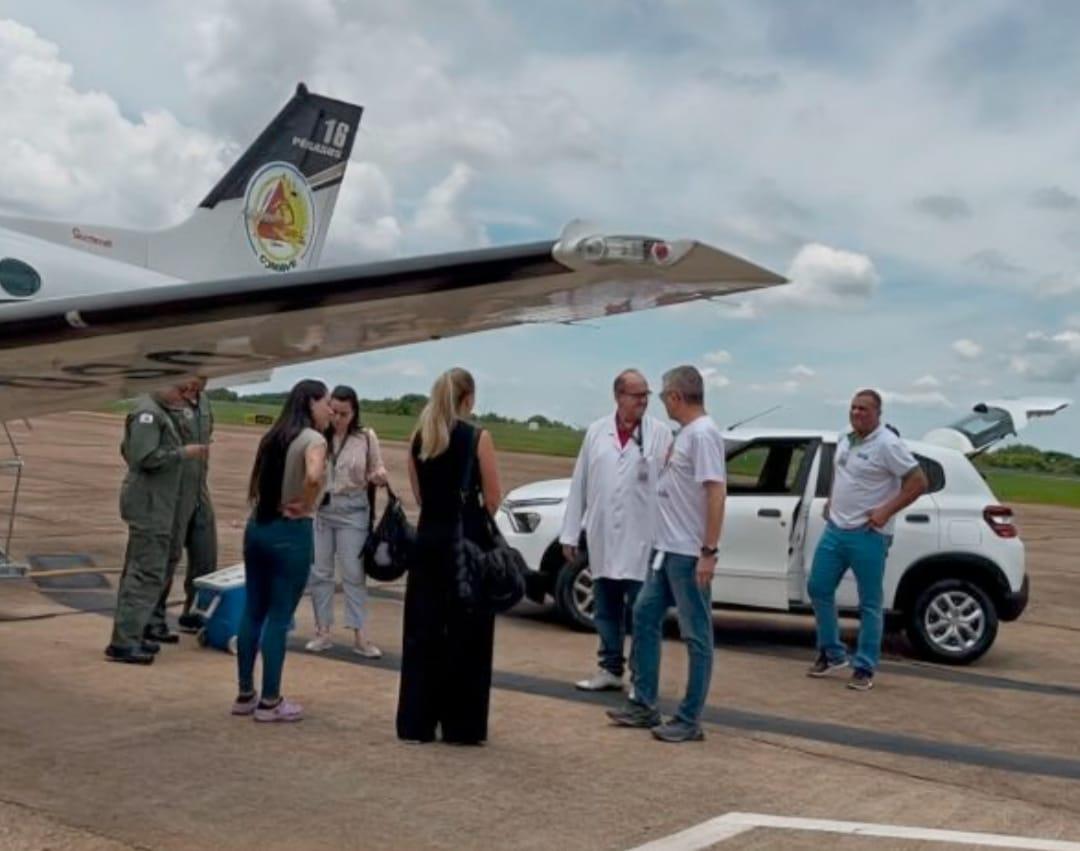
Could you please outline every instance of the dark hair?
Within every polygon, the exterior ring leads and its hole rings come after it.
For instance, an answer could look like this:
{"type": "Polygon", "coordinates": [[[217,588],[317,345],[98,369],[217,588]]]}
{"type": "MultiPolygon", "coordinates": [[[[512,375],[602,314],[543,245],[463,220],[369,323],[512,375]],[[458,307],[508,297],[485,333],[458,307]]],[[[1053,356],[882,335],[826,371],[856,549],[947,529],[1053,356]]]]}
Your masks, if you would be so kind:
{"type": "Polygon", "coordinates": [[[865,388],[859,390],[855,393],[853,399],[861,396],[869,398],[873,400],[879,413],[882,411],[882,397],[875,389],[865,388]]]}
{"type": "Polygon", "coordinates": [[[327,386],[319,380],[306,379],[299,382],[292,388],[275,423],[260,441],[250,478],[248,496],[253,508],[256,521],[262,523],[274,520],[280,513],[281,493],[286,457],[289,445],[306,428],[314,428],[311,412],[311,403],[327,396],[327,386]]]}
{"type": "MultiPolygon", "coordinates": [[[[339,385],[334,387],[330,395],[333,400],[348,402],[351,406],[353,414],[346,431],[347,435],[359,434],[362,430],[360,418],[360,403],[356,392],[352,387],[345,385],[339,385]]],[[[334,434],[334,428],[332,424],[327,427],[325,435],[329,444],[334,434]]]]}

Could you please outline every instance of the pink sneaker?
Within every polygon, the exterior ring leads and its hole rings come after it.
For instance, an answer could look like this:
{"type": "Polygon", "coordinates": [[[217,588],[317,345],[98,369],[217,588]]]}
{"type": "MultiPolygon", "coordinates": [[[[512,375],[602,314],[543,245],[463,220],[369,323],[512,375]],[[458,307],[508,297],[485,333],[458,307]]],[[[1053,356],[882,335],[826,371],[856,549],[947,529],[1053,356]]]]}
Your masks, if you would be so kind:
{"type": "Polygon", "coordinates": [[[277,705],[271,708],[256,707],[253,714],[255,722],[295,722],[303,719],[303,709],[301,705],[282,698],[277,705]]]}
{"type": "Polygon", "coordinates": [[[251,696],[244,699],[237,699],[232,706],[231,710],[231,714],[237,716],[247,716],[253,714],[257,707],[259,700],[257,693],[252,693],[251,696]]]}

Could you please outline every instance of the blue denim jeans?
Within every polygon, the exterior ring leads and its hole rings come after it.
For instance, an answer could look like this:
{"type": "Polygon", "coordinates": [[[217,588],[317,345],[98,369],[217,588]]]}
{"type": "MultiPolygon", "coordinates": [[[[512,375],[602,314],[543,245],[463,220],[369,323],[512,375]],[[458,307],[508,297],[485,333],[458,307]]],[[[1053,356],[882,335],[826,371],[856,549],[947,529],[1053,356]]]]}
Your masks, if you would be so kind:
{"type": "Polygon", "coordinates": [[[254,667],[256,657],[261,648],[263,658],[262,673],[262,699],[272,701],[280,697],[281,676],[285,657],[287,632],[307,582],[313,553],[313,531],[311,519],[290,519],[280,518],[272,522],[260,524],[250,519],[244,534],[245,604],[238,632],[238,677],[240,693],[254,692],[254,667]]]}
{"type": "Polygon", "coordinates": [[[644,585],[634,606],[631,666],[635,702],[652,709],[657,706],[663,620],[669,607],[675,605],[681,632],[688,650],[689,668],[686,693],[675,714],[675,720],[694,726],[698,725],[710,685],[713,660],[713,627],[710,588],[700,589],[695,580],[697,557],[665,553],[659,570],[652,569],[652,558],[644,585]]]}
{"type": "Polygon", "coordinates": [[[867,527],[850,530],[843,529],[829,522],[817,546],[808,583],[808,593],[815,613],[817,632],[817,647],[832,663],[847,659],[848,649],[840,640],[835,594],[841,579],[849,568],[853,571],[858,589],[860,620],[857,648],[852,664],[854,668],[873,672],[879,663],[883,629],[883,579],[886,559],[892,536],[882,534],[867,527]]]}
{"type": "Polygon", "coordinates": [[[594,621],[599,637],[599,648],[598,653],[599,667],[618,677],[623,675],[625,662],[624,651],[625,636],[632,626],[632,613],[635,602],[643,583],[637,580],[623,579],[597,578],[594,582],[594,621]]]}

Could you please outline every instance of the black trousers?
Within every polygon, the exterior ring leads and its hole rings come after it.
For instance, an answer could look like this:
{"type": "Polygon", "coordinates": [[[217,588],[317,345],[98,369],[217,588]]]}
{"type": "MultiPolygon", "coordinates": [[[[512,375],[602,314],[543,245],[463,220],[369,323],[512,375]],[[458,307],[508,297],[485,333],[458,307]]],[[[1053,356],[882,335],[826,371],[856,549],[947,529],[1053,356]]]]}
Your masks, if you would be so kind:
{"type": "Polygon", "coordinates": [[[400,739],[433,741],[440,726],[443,741],[462,744],[477,744],[486,740],[492,670],[494,616],[491,612],[473,613],[465,611],[458,601],[453,584],[454,567],[449,543],[421,543],[414,564],[408,573],[405,600],[403,650],[397,719],[397,734],[400,739]]]}

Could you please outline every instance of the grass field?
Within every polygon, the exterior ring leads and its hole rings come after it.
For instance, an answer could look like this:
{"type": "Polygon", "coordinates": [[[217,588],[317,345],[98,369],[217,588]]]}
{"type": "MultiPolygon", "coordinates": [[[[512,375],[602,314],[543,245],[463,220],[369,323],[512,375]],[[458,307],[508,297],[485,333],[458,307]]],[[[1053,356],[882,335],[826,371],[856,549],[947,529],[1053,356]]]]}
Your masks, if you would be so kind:
{"type": "Polygon", "coordinates": [[[1024,472],[997,470],[983,470],[985,477],[995,495],[1003,502],[1035,503],[1080,508],[1080,478],[1057,477],[1024,472]]]}
{"type": "MultiPolygon", "coordinates": [[[[498,450],[569,457],[576,456],[584,433],[563,428],[540,428],[534,431],[521,424],[484,423],[484,427],[490,431],[498,450]]],[[[244,425],[265,428],[279,412],[277,406],[214,400],[213,407],[215,422],[222,424],[244,425]]],[[[363,424],[374,429],[381,440],[405,441],[417,423],[415,417],[371,412],[362,414],[363,424]]],[[[127,412],[130,402],[115,402],[108,407],[109,411],[118,413],[127,412]]]]}
{"type": "MultiPolygon", "coordinates": [[[[1024,472],[989,469],[982,471],[995,494],[1002,502],[1036,503],[1080,508],[1080,478],[1057,477],[1024,472]]],[[[542,428],[532,431],[522,424],[484,424],[491,431],[498,450],[568,457],[573,457],[577,454],[584,433],[563,428],[542,428]]],[[[265,428],[277,414],[277,406],[238,402],[213,401],[216,422],[265,428]]],[[[415,425],[415,417],[375,413],[368,413],[363,416],[364,424],[374,428],[381,439],[403,441],[407,439],[415,425]]],[[[128,410],[129,402],[116,402],[109,406],[110,411],[119,413],[128,410]]],[[[732,467],[731,474],[745,472],[732,467]]]]}

